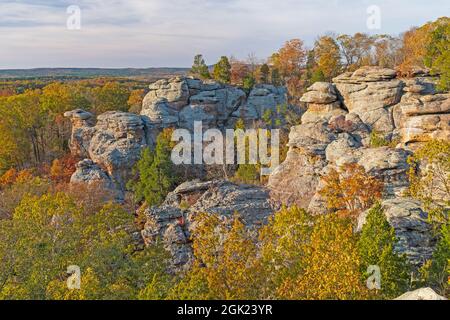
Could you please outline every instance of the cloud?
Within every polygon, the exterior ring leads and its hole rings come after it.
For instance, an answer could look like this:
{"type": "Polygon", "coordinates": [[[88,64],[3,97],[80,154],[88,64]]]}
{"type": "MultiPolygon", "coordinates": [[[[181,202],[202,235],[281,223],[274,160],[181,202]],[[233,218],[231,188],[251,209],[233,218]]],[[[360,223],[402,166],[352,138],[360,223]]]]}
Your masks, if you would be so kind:
{"type": "Polygon", "coordinates": [[[280,47],[284,41],[293,38],[303,38],[310,46],[318,35],[331,31],[338,33],[370,32],[366,29],[367,7],[374,4],[380,6],[382,17],[382,33],[398,34],[414,25],[419,25],[449,13],[447,0],[424,1],[420,0],[370,0],[214,0],[64,0],[60,1],[42,0],[9,1],[3,0],[0,4],[0,68],[12,68],[78,66],[121,67],[176,66],[189,66],[194,54],[202,52],[211,64],[221,55],[234,55],[242,58],[252,51],[264,59],[280,47]],[[81,10],[81,30],[67,30],[66,23],[68,16],[66,10],[69,5],[78,5],[81,10]]]}

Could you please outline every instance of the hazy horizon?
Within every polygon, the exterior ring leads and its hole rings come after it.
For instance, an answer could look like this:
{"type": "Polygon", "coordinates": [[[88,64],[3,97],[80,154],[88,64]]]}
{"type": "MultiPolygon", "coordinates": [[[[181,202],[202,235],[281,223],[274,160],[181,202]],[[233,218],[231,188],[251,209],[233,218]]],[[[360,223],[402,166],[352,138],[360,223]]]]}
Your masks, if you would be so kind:
{"type": "Polygon", "coordinates": [[[61,68],[107,68],[111,69],[132,68],[190,68],[194,54],[202,53],[209,65],[213,64],[223,55],[245,58],[249,53],[255,53],[257,57],[264,59],[281,47],[285,41],[294,38],[301,38],[309,47],[316,37],[328,32],[353,34],[359,32],[397,35],[411,28],[450,14],[448,0],[438,0],[426,2],[417,0],[379,1],[351,0],[299,0],[260,1],[256,0],[224,0],[220,1],[202,0],[171,1],[155,0],[117,0],[113,1],[101,0],[32,0],[15,1],[0,0],[0,39],[3,44],[0,48],[0,69],[61,68]],[[67,19],[72,15],[66,12],[70,5],[77,5],[81,11],[81,30],[71,30],[67,29],[67,19]],[[381,13],[381,26],[375,30],[367,28],[368,8],[373,5],[379,6],[381,13]]]}

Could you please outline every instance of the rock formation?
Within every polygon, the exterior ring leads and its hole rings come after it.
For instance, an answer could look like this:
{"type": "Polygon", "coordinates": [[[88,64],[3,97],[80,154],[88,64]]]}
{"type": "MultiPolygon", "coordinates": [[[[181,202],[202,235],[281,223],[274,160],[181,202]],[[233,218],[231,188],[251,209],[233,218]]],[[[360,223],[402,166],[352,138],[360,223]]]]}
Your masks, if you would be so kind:
{"type": "Polygon", "coordinates": [[[288,205],[294,203],[304,207],[308,207],[314,211],[320,210],[322,206],[316,189],[320,187],[320,178],[330,168],[335,168],[346,163],[358,163],[365,167],[366,171],[382,178],[386,185],[386,197],[400,196],[407,185],[406,173],[408,169],[407,160],[411,150],[419,143],[434,139],[450,140],[450,94],[437,92],[432,78],[421,77],[407,80],[397,79],[395,71],[377,67],[364,67],[354,72],[345,73],[333,79],[334,84],[319,82],[309,88],[301,100],[307,104],[307,111],[303,114],[300,125],[291,128],[289,140],[289,151],[286,161],[279,166],[271,176],[268,185],[276,199],[288,205]],[[390,147],[370,148],[370,134],[374,131],[381,134],[388,141],[392,140],[399,143],[397,148],[390,147]]]}
{"type": "Polygon", "coordinates": [[[151,207],[144,210],[147,220],[142,235],[146,244],[152,243],[161,237],[173,257],[173,265],[178,266],[186,265],[192,257],[190,233],[195,226],[193,219],[197,213],[217,214],[222,220],[230,219],[235,212],[239,212],[244,223],[249,227],[261,226],[278,207],[269,200],[269,192],[263,188],[245,185],[238,185],[225,181],[217,181],[201,182],[197,180],[183,183],[167,196],[163,204],[157,207],[151,207]]]}
{"type": "Polygon", "coordinates": [[[167,80],[159,80],[149,86],[150,90],[144,99],[140,115],[123,112],[107,112],[95,118],[91,113],[81,110],[69,111],[64,115],[72,120],[72,133],[70,141],[71,153],[83,159],[91,159],[96,166],[79,165],[74,175],[77,181],[87,181],[92,177],[97,176],[99,170],[103,170],[119,191],[124,191],[125,186],[131,175],[132,168],[139,158],[142,148],[154,145],[157,135],[166,127],[193,129],[194,121],[202,121],[204,128],[212,127],[221,129],[232,128],[239,117],[247,123],[261,118],[265,110],[270,109],[275,113],[277,106],[287,104],[287,91],[283,88],[270,85],[257,85],[250,93],[248,97],[241,89],[211,81],[204,81],[187,77],[177,77],[167,80]]]}
{"type": "MultiPolygon", "coordinates": [[[[307,104],[307,111],[303,114],[300,125],[291,128],[289,139],[289,150],[287,158],[270,176],[268,185],[275,200],[288,205],[296,204],[317,213],[326,213],[326,206],[319,192],[325,186],[322,179],[329,171],[347,163],[356,163],[364,167],[367,173],[382,179],[385,185],[383,206],[388,220],[395,230],[400,241],[397,251],[405,254],[414,265],[419,266],[431,256],[435,242],[431,235],[431,228],[426,219],[426,213],[422,211],[420,203],[402,197],[408,185],[407,172],[409,168],[407,160],[411,153],[420,143],[434,139],[449,140],[450,136],[450,94],[437,92],[432,78],[423,77],[406,80],[396,78],[396,71],[375,67],[364,67],[352,73],[345,73],[333,79],[334,83],[316,83],[308,89],[301,100],[307,104]],[[392,140],[398,146],[389,146],[372,148],[370,144],[370,136],[373,131],[381,135],[388,141],[392,140]]],[[[359,218],[361,228],[366,213],[359,218]]]]}

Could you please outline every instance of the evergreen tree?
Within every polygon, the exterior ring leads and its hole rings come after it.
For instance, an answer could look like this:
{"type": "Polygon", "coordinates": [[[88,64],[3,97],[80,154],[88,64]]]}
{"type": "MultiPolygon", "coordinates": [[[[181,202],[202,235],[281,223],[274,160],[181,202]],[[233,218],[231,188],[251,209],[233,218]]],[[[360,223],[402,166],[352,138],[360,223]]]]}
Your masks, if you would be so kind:
{"type": "Polygon", "coordinates": [[[231,75],[231,65],[227,57],[226,56],[222,56],[219,61],[214,67],[213,75],[215,80],[216,80],[222,83],[230,83],[231,75]]]}
{"type": "Polygon", "coordinates": [[[191,69],[191,73],[194,75],[204,79],[208,79],[211,77],[209,71],[208,67],[205,62],[202,55],[201,54],[197,54],[194,58],[194,62],[191,69]]]}
{"type": "Polygon", "coordinates": [[[138,181],[131,181],[128,185],[129,188],[134,191],[135,195],[137,201],[145,200],[149,206],[158,205],[162,203],[166,195],[170,192],[177,180],[170,157],[171,155],[170,141],[164,132],[158,136],[156,146],[153,151],[147,148],[142,151],[141,158],[138,162],[135,169],[139,175],[138,181]]]}
{"type": "Polygon", "coordinates": [[[253,88],[256,82],[254,76],[250,74],[249,74],[245,76],[243,80],[243,89],[248,95],[253,88]]]}
{"type": "Polygon", "coordinates": [[[375,265],[379,267],[381,272],[381,291],[377,294],[383,298],[393,298],[406,291],[409,277],[409,268],[405,258],[395,253],[394,248],[397,241],[394,230],[387,221],[382,208],[379,203],[370,209],[366,218],[366,222],[362,230],[361,236],[358,242],[358,247],[361,258],[361,270],[365,276],[365,280],[370,276],[366,274],[367,268],[371,265],[375,265]]]}
{"type": "Polygon", "coordinates": [[[269,67],[267,64],[263,64],[260,69],[260,79],[259,79],[261,83],[268,83],[269,81],[270,68],[269,67]]]}

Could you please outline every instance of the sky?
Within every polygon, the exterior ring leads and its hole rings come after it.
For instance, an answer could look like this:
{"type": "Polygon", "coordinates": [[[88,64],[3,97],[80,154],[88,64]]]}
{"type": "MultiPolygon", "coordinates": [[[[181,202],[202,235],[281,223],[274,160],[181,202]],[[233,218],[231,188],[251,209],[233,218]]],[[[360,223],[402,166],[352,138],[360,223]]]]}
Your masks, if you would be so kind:
{"type": "Polygon", "coordinates": [[[223,55],[246,58],[251,52],[263,60],[279,49],[286,40],[297,38],[304,40],[307,46],[312,46],[317,36],[330,32],[351,34],[360,32],[398,35],[413,26],[418,26],[443,16],[450,16],[450,0],[225,0],[24,0],[20,1],[0,0],[0,69],[17,69],[44,67],[95,67],[112,68],[135,67],[190,67],[195,54],[202,53],[208,64],[213,64],[223,55]],[[380,22],[378,29],[368,28],[367,20],[380,22]],[[373,6],[379,7],[379,15],[374,11],[367,12],[373,6]],[[67,9],[71,6],[77,6],[81,11],[72,11],[67,9]]]}

